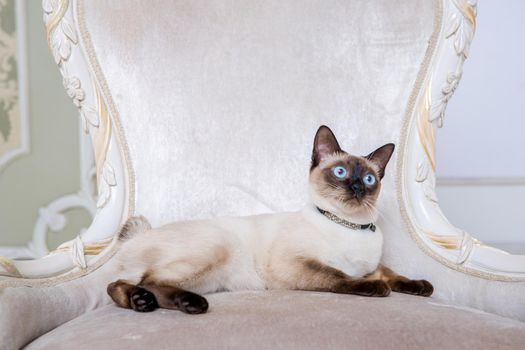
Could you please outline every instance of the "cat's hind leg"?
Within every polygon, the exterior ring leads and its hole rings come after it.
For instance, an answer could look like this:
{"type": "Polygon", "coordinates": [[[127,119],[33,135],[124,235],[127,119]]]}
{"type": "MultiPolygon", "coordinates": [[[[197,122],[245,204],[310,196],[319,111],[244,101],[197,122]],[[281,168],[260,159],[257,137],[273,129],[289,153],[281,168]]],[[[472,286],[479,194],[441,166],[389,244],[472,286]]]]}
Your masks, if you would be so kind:
{"type": "Polygon", "coordinates": [[[423,296],[427,297],[431,295],[434,289],[431,283],[425,280],[412,280],[404,276],[400,275],[396,273],[392,270],[382,265],[378,265],[380,266],[371,274],[365,277],[368,279],[373,280],[381,280],[387,283],[393,291],[401,293],[423,296]]]}
{"type": "Polygon", "coordinates": [[[183,289],[178,287],[177,283],[164,280],[165,281],[159,280],[152,276],[146,276],[140,286],[153,294],[159,305],[162,308],[177,310],[190,314],[196,314],[205,313],[208,309],[208,302],[203,296],[183,289]]]}
{"type": "Polygon", "coordinates": [[[134,285],[131,281],[125,280],[118,280],[108,285],[107,292],[114,302],[120,307],[132,309],[139,312],[150,312],[160,307],[163,308],[177,310],[190,314],[197,314],[206,312],[208,308],[208,303],[206,299],[198,294],[187,291],[178,287],[173,283],[155,280],[150,277],[145,277],[140,285],[134,285]]]}
{"type": "Polygon", "coordinates": [[[139,312],[149,312],[153,311],[159,307],[156,297],[152,292],[140,286],[134,285],[131,281],[125,280],[118,280],[109,284],[107,288],[108,294],[117,305],[124,308],[129,308],[139,312]]]}
{"type": "MultiPolygon", "coordinates": [[[[205,313],[209,309],[207,300],[195,292],[206,293],[226,289],[223,283],[225,273],[224,268],[229,260],[230,253],[227,247],[219,243],[215,244],[210,244],[207,254],[198,253],[202,250],[192,249],[191,245],[187,245],[184,250],[179,246],[177,251],[156,251],[158,259],[145,265],[147,271],[132,274],[136,276],[142,274],[138,279],[128,280],[119,280],[110,284],[107,289],[109,295],[119,306],[143,312],[152,311],[158,307],[176,310],[191,314],[205,313]],[[178,257],[173,260],[172,256],[178,257]]],[[[143,248],[143,252],[149,252],[143,248]]]]}
{"type": "Polygon", "coordinates": [[[206,299],[195,292],[208,293],[223,289],[223,269],[229,259],[229,250],[225,247],[221,245],[217,245],[205,255],[201,254],[180,256],[178,259],[170,261],[164,264],[159,264],[145,273],[138,286],[152,293],[155,297],[159,307],[168,309],[179,310],[186,313],[193,314],[205,313],[208,309],[208,303],[206,299]]]}

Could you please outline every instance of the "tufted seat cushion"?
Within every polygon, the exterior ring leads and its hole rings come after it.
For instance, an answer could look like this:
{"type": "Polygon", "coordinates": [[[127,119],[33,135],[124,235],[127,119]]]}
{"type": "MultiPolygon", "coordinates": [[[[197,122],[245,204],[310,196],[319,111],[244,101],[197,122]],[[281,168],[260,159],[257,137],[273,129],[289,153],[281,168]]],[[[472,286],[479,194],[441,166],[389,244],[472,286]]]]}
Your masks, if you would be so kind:
{"type": "Polygon", "coordinates": [[[431,298],[423,298],[393,293],[389,298],[372,298],[324,293],[280,291],[265,292],[249,292],[221,293],[207,296],[211,307],[207,315],[187,315],[177,311],[163,310],[143,314],[109,305],[83,315],[57,328],[36,340],[28,346],[26,350],[47,349],[180,349],[344,349],[401,349],[405,348],[422,349],[521,349],[525,343],[525,323],[468,308],[448,305],[431,298]]]}

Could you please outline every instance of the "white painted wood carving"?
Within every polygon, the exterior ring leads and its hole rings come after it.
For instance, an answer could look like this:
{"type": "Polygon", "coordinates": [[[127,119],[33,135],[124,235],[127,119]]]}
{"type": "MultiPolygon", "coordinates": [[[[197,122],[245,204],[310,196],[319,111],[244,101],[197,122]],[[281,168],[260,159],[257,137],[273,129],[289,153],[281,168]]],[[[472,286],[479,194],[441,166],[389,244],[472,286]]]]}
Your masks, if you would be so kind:
{"type": "MultiPolygon", "coordinates": [[[[32,278],[53,276],[85,269],[96,260],[98,255],[110,244],[113,236],[121,222],[123,213],[127,206],[127,194],[125,190],[126,176],[116,136],[113,132],[112,122],[105,102],[101,95],[79,43],[79,28],[74,16],[74,2],[67,0],[43,0],[42,3],[49,47],[63,77],[63,82],[66,92],[79,111],[84,132],[89,133],[94,153],[94,170],[92,168],[91,152],[81,152],[81,177],[81,189],[78,193],[57,199],[41,210],[32,240],[28,247],[20,247],[19,251],[7,250],[2,254],[20,257],[37,257],[42,259],[30,260],[9,260],[4,257],[0,261],[0,275],[32,278]],[[76,238],[59,246],[55,251],[49,253],[45,244],[46,231],[61,230],[66,223],[62,211],[75,207],[80,207],[95,215],[92,225],[76,238]],[[98,195],[94,199],[92,185],[92,176],[96,176],[96,182],[98,186],[98,195]]],[[[87,150],[87,143],[81,143],[81,149],[87,150]]]]}
{"type": "Polygon", "coordinates": [[[435,154],[436,128],[442,127],[447,104],[458,85],[462,75],[463,65],[469,53],[470,45],[474,35],[476,24],[477,2],[472,0],[452,0],[443,2],[442,29],[437,40],[435,55],[424,83],[426,87],[415,103],[407,136],[403,166],[398,175],[402,178],[400,202],[405,219],[409,225],[412,236],[423,250],[442,263],[457,270],[485,278],[501,280],[520,280],[525,278],[525,256],[511,255],[503,251],[487,246],[468,233],[452,225],[441,211],[435,191],[436,181],[436,159],[435,154]]]}

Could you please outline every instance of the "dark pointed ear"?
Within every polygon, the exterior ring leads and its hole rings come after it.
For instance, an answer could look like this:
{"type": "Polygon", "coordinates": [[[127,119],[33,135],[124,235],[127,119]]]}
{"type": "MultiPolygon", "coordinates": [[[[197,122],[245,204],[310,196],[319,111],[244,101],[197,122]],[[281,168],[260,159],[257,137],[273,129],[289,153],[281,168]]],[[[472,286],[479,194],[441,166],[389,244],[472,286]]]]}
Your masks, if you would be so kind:
{"type": "Polygon", "coordinates": [[[323,160],[328,156],[336,152],[340,152],[342,151],[333,132],[327,127],[327,126],[323,125],[319,127],[315,136],[312,157],[312,163],[311,168],[315,167],[323,160]]]}
{"type": "Polygon", "coordinates": [[[379,168],[379,175],[381,179],[384,177],[385,171],[386,166],[390,159],[392,155],[395,148],[395,145],[391,143],[388,143],[371,153],[367,156],[365,158],[376,164],[379,168]]]}

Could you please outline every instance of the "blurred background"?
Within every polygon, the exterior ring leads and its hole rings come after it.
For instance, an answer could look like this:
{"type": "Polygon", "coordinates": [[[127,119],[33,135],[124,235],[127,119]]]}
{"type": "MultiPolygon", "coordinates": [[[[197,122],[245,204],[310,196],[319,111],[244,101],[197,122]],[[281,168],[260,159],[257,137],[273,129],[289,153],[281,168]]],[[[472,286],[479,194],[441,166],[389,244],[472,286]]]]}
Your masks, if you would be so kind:
{"type": "MultiPolygon", "coordinates": [[[[36,257],[39,251],[34,246],[37,239],[43,239],[48,249],[54,249],[62,242],[75,237],[91,221],[91,214],[64,198],[81,190],[81,168],[89,169],[89,155],[81,154],[80,144],[85,142],[79,127],[78,112],[65,92],[61,77],[48,48],[42,18],[41,2],[25,0],[0,0],[0,255],[25,258],[36,257]],[[65,202],[64,211],[54,212],[53,205],[65,202]]],[[[477,238],[513,253],[525,253],[525,136],[525,107],[525,43],[523,39],[525,24],[520,18],[525,11],[525,0],[482,1],[478,3],[477,32],[463,74],[462,80],[448,107],[444,128],[439,130],[437,150],[438,166],[438,195],[442,209],[453,224],[464,229],[477,238]]]]}
{"type": "Polygon", "coordinates": [[[0,248],[0,255],[25,256],[28,252],[21,249],[7,249],[8,246],[24,246],[31,242],[38,217],[48,217],[56,231],[49,230],[45,236],[49,248],[53,250],[58,244],[74,237],[90,223],[90,216],[85,210],[74,208],[65,211],[63,216],[54,217],[44,209],[51,203],[64,196],[78,192],[80,188],[79,121],[77,109],[65,92],[61,76],[48,48],[43,21],[42,2],[32,0],[1,0],[0,5],[0,248]]]}

